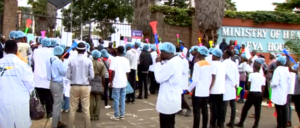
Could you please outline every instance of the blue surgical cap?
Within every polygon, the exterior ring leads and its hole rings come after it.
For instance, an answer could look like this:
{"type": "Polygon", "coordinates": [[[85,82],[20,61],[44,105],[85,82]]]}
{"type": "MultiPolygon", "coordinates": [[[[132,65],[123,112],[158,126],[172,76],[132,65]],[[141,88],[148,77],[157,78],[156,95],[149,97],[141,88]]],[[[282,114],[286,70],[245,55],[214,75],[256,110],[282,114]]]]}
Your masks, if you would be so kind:
{"type": "Polygon", "coordinates": [[[25,37],[26,37],[25,33],[21,31],[17,31],[14,35],[14,39],[19,39],[25,37]]]}
{"type": "Polygon", "coordinates": [[[198,47],[197,51],[202,55],[206,57],[207,55],[208,57],[209,52],[208,54],[208,49],[205,47],[203,46],[199,46],[201,47],[198,47]]]}
{"type": "Polygon", "coordinates": [[[160,43],[159,49],[162,51],[164,51],[168,53],[174,53],[175,55],[176,51],[175,45],[169,42],[165,42],[161,44],[160,43]]]}
{"type": "Polygon", "coordinates": [[[192,46],[189,51],[189,53],[193,52],[196,48],[198,51],[198,46],[192,46]]]}
{"type": "Polygon", "coordinates": [[[126,48],[131,48],[133,46],[129,43],[128,42],[125,46],[126,51],[128,49],[126,48]]]}
{"type": "Polygon", "coordinates": [[[180,42],[178,43],[183,44],[183,41],[181,40],[178,41],[180,42]]]}
{"type": "Polygon", "coordinates": [[[39,37],[38,40],[39,43],[41,43],[43,38],[41,37],[39,37]]]}
{"type": "Polygon", "coordinates": [[[53,39],[51,39],[51,46],[53,47],[57,45],[57,40],[53,39]]]}
{"type": "Polygon", "coordinates": [[[55,46],[53,50],[54,55],[60,56],[61,55],[64,53],[64,49],[60,46],[55,46]]]}
{"type": "Polygon", "coordinates": [[[281,54],[277,54],[276,57],[281,57],[282,55],[281,54]]]}
{"type": "Polygon", "coordinates": [[[101,52],[101,56],[107,58],[109,57],[109,55],[106,49],[102,49],[101,52]]]}
{"type": "Polygon", "coordinates": [[[85,42],[86,48],[88,52],[90,49],[90,44],[85,42]]]}
{"type": "Polygon", "coordinates": [[[45,37],[45,38],[41,40],[41,43],[43,47],[47,47],[51,46],[51,42],[49,38],[45,37]]]}
{"type": "Polygon", "coordinates": [[[212,49],[212,54],[215,56],[220,58],[221,56],[222,58],[222,54],[223,54],[221,50],[219,49],[214,49],[213,51],[212,49]]]}
{"type": "Polygon", "coordinates": [[[139,47],[141,47],[141,43],[139,42],[135,42],[135,46],[136,45],[139,47]]]}
{"type": "Polygon", "coordinates": [[[97,50],[93,50],[91,54],[92,54],[93,58],[97,59],[101,57],[101,52],[97,50]]]}
{"type": "Polygon", "coordinates": [[[255,59],[255,61],[256,62],[262,65],[265,63],[265,59],[263,58],[259,58],[255,59]]]}
{"type": "Polygon", "coordinates": [[[246,54],[244,52],[242,55],[241,53],[241,57],[245,59],[247,59],[246,54]]]}
{"type": "Polygon", "coordinates": [[[150,47],[152,51],[156,51],[157,49],[155,44],[151,44],[150,47]]]}
{"type": "Polygon", "coordinates": [[[277,61],[283,65],[287,64],[286,63],[286,57],[284,56],[280,56],[276,58],[276,62],[277,61]]]}
{"type": "Polygon", "coordinates": [[[66,47],[66,45],[62,44],[60,45],[64,50],[66,47]]]}
{"type": "Polygon", "coordinates": [[[143,51],[149,51],[149,47],[150,48],[148,44],[145,44],[143,47],[143,51]]]}
{"type": "Polygon", "coordinates": [[[234,49],[235,56],[236,55],[240,54],[238,53],[240,52],[236,49],[234,49]]]}
{"type": "Polygon", "coordinates": [[[209,54],[212,54],[212,52],[214,49],[215,48],[210,48],[209,50],[209,54]]]}
{"type": "Polygon", "coordinates": [[[12,39],[13,39],[16,32],[17,31],[11,31],[9,35],[9,38],[12,39]]]}

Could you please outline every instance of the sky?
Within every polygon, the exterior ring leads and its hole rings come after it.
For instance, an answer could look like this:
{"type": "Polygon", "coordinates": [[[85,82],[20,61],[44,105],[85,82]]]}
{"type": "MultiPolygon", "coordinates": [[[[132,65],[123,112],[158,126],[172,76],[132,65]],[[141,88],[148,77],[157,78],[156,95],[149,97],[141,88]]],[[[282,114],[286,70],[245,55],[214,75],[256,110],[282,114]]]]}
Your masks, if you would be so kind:
{"type": "MultiPolygon", "coordinates": [[[[236,6],[238,11],[254,11],[261,10],[270,11],[274,10],[274,6],[271,4],[274,2],[283,2],[286,0],[233,0],[231,1],[236,2],[236,6]]],[[[19,6],[30,6],[26,4],[28,0],[19,0],[19,6]]]]}

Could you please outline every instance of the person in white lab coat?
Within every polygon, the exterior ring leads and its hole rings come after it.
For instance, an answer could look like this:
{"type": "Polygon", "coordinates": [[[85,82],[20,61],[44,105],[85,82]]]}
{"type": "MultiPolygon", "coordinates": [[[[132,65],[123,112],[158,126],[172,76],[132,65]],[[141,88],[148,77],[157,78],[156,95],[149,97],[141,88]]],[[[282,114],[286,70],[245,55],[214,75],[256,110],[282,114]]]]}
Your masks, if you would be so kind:
{"type": "Polygon", "coordinates": [[[290,81],[291,77],[290,75],[289,68],[286,66],[285,65],[287,61],[286,57],[285,56],[281,56],[276,58],[277,63],[277,67],[274,71],[270,86],[272,89],[271,101],[275,104],[275,106],[277,113],[277,127],[280,128],[286,128],[287,122],[287,111],[286,109],[287,97],[290,85],[290,81]]]}
{"type": "Polygon", "coordinates": [[[261,65],[264,64],[265,60],[263,58],[259,58],[255,60],[253,70],[254,72],[249,75],[248,85],[250,89],[249,92],[246,102],[243,107],[240,120],[237,124],[234,125],[237,127],[243,127],[244,122],[246,118],[248,112],[252,105],[255,107],[255,120],[254,124],[252,128],[258,128],[259,120],[260,120],[261,108],[262,99],[266,81],[265,77],[259,72],[261,68],[261,65]]]}
{"type": "Polygon", "coordinates": [[[18,50],[17,44],[14,40],[10,40],[5,42],[5,52],[7,53],[4,58],[0,59],[0,90],[1,94],[0,101],[0,128],[30,128],[31,124],[30,112],[29,103],[31,93],[34,89],[34,85],[33,74],[31,69],[28,64],[19,59],[16,55],[18,50]]]}
{"type": "Polygon", "coordinates": [[[232,62],[231,56],[232,58],[233,54],[231,50],[225,50],[223,56],[224,61],[223,62],[226,68],[225,87],[225,93],[223,97],[223,102],[224,100],[225,107],[223,115],[223,119],[224,121],[226,117],[226,113],[228,104],[230,105],[231,109],[231,111],[230,122],[225,125],[229,127],[234,127],[234,123],[236,112],[236,105],[235,101],[236,95],[236,89],[239,82],[239,72],[235,62],[233,60],[232,62]]]}
{"type": "Polygon", "coordinates": [[[223,128],[225,120],[223,118],[224,109],[223,96],[225,92],[225,85],[226,69],[225,65],[221,62],[220,61],[221,58],[223,53],[222,52],[220,49],[214,49],[212,52],[213,57],[211,58],[213,59],[212,64],[212,81],[210,89],[210,93],[211,111],[211,117],[210,126],[214,128],[217,126],[223,128]]]}
{"type": "Polygon", "coordinates": [[[47,79],[46,62],[49,61],[51,56],[53,56],[53,52],[49,47],[51,46],[51,42],[49,38],[45,37],[46,38],[42,39],[41,43],[43,47],[38,49],[34,50],[33,58],[34,64],[34,79],[36,90],[39,96],[41,103],[46,106],[46,110],[47,118],[51,118],[52,116],[52,110],[53,100],[52,95],[50,89],[50,81],[47,79]]]}
{"type": "Polygon", "coordinates": [[[159,90],[158,97],[156,105],[156,109],[159,113],[160,128],[175,128],[175,114],[179,111],[181,110],[181,94],[183,93],[181,84],[182,76],[183,69],[177,67],[182,67],[182,59],[178,56],[175,55],[176,50],[175,45],[169,42],[165,42],[161,44],[160,43],[159,49],[161,50],[161,54],[160,56],[156,58],[156,62],[154,66],[154,73],[156,81],[160,84],[160,88],[159,90]],[[162,61],[164,61],[163,65],[162,61]]]}
{"type": "Polygon", "coordinates": [[[200,46],[197,51],[198,51],[196,56],[199,60],[194,66],[194,70],[192,78],[192,82],[189,88],[189,91],[191,91],[193,95],[192,95],[193,115],[194,115],[193,128],[199,128],[200,124],[200,111],[201,109],[203,119],[202,126],[203,128],[207,128],[208,120],[208,109],[207,104],[208,104],[210,88],[212,79],[211,70],[211,65],[206,59],[205,61],[205,57],[209,55],[209,52],[207,48],[203,46],[200,46]],[[204,75],[201,74],[206,74],[204,75]],[[195,86],[194,88],[192,87],[195,86]],[[192,91],[190,90],[193,89],[192,91]]]}
{"type": "MultiPolygon", "coordinates": [[[[183,66],[182,65],[183,70],[182,75],[182,83],[181,83],[183,91],[184,91],[188,89],[189,75],[189,67],[188,60],[182,55],[182,51],[180,47],[176,47],[176,51],[178,56],[181,57],[183,66]]],[[[183,109],[176,114],[183,115],[183,111],[182,111],[184,109],[186,109],[187,110],[185,114],[185,117],[189,117],[191,116],[191,112],[192,112],[190,107],[186,101],[183,93],[182,96],[182,108],[183,109]]]]}
{"type": "Polygon", "coordinates": [[[135,103],[135,95],[136,79],[137,63],[137,51],[135,49],[131,49],[132,45],[128,43],[128,44],[125,45],[126,52],[125,56],[128,60],[130,64],[130,72],[128,76],[128,81],[134,90],[133,93],[129,94],[127,94],[126,98],[127,98],[126,102],[131,103],[135,103]]]}
{"type": "MultiPolygon", "coordinates": [[[[64,100],[62,108],[62,111],[67,112],[65,113],[69,112],[69,107],[70,91],[70,81],[66,76],[62,79],[64,79],[64,84],[63,82],[64,86],[64,92],[63,90],[64,94],[64,100]]],[[[70,59],[69,60],[70,53],[68,53],[64,56],[64,60],[63,62],[64,68],[68,69],[66,68],[68,68],[68,64],[70,59]]]]}

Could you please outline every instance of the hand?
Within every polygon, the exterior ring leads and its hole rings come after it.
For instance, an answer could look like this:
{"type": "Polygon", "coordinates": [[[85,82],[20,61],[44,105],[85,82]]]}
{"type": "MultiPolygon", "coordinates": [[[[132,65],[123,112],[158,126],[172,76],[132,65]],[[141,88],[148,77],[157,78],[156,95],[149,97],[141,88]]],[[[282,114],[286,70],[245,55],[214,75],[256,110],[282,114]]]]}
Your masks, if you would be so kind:
{"type": "Polygon", "coordinates": [[[109,83],[109,88],[112,88],[113,86],[113,84],[111,83],[109,83]]]}
{"type": "Polygon", "coordinates": [[[160,56],[159,55],[156,59],[156,62],[161,62],[162,61],[160,56]]]}

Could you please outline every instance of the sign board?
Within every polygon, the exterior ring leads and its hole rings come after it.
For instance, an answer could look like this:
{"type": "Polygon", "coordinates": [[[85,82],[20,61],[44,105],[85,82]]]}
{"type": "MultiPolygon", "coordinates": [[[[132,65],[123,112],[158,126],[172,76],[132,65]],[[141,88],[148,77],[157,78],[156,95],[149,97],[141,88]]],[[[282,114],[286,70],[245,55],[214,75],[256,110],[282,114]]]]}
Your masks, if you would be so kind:
{"type": "Polygon", "coordinates": [[[239,45],[244,44],[248,47],[250,51],[252,50],[256,50],[259,52],[281,52],[284,48],[284,43],[288,40],[299,40],[300,38],[300,31],[296,30],[276,29],[261,28],[245,27],[224,26],[222,26],[218,31],[218,39],[217,43],[219,44],[221,43],[223,38],[225,38],[228,44],[230,40],[237,40],[237,41],[239,45]]]}
{"type": "Polygon", "coordinates": [[[143,37],[143,32],[140,30],[131,30],[131,38],[134,39],[142,39],[143,37]]]}

